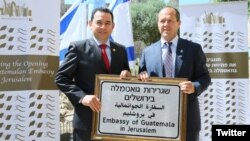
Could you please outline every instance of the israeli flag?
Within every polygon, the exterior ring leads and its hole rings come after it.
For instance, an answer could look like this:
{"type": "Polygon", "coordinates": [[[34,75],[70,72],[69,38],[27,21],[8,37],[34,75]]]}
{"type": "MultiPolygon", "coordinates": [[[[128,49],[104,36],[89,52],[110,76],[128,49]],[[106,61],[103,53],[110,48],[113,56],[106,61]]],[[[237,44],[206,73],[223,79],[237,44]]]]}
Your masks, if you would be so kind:
{"type": "Polygon", "coordinates": [[[130,1],[128,0],[113,0],[110,5],[109,8],[113,12],[114,18],[115,27],[114,28],[111,37],[114,41],[126,46],[128,57],[130,69],[133,69],[135,64],[135,58],[134,47],[133,38],[132,25],[130,11],[130,6],[129,8],[130,1]]]}
{"type": "MultiPolygon", "coordinates": [[[[88,15],[93,12],[92,11],[94,8],[99,7],[104,5],[105,3],[104,1],[94,0],[77,0],[64,15],[60,20],[60,38],[61,42],[60,47],[60,57],[59,55],[60,64],[63,60],[66,52],[71,41],[82,40],[87,38],[91,36],[90,32],[89,34],[89,29],[87,25],[88,19],[88,15]],[[87,7],[88,4],[88,9],[87,7]]],[[[128,57],[130,69],[134,68],[135,61],[135,57],[133,40],[132,25],[130,11],[129,7],[130,1],[128,0],[112,0],[112,1],[109,7],[113,13],[115,26],[112,33],[111,38],[113,40],[125,46],[126,46],[128,57]]]]}
{"type": "Polygon", "coordinates": [[[60,46],[59,57],[60,65],[63,60],[66,52],[68,51],[68,47],[71,41],[82,40],[87,38],[87,21],[87,8],[85,0],[77,0],[70,8],[62,17],[60,20],[60,46]]]}

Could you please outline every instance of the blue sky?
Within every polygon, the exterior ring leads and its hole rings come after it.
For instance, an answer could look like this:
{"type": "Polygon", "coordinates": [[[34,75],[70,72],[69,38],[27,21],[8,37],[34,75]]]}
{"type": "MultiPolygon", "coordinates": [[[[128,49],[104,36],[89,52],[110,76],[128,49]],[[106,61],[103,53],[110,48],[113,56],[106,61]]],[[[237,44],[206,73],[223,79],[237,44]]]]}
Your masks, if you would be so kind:
{"type": "MultiPolygon", "coordinates": [[[[204,3],[208,3],[212,0],[179,0],[179,2],[181,5],[186,4],[199,4],[204,3]]],[[[72,4],[77,0],[64,0],[65,2],[65,4],[72,4]]],[[[169,2],[169,0],[164,0],[165,2],[169,2]]],[[[106,0],[107,2],[112,0],[106,0]]]]}
{"type": "MultiPolygon", "coordinates": [[[[64,0],[65,2],[65,4],[72,4],[77,0],[64,0]]],[[[113,1],[111,0],[104,0],[107,2],[113,1]]],[[[93,1],[94,0],[92,0],[92,1],[93,1]]]]}
{"type": "Polygon", "coordinates": [[[77,0],[64,0],[65,4],[72,4],[77,0]]]}

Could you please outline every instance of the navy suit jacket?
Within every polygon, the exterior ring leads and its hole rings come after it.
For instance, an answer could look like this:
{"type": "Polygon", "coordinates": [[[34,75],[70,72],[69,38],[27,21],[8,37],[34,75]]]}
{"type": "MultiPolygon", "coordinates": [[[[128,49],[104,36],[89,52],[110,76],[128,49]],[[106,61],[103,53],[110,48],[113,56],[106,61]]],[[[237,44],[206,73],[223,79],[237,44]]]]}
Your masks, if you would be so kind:
{"type": "MultiPolygon", "coordinates": [[[[73,127],[77,129],[81,129],[87,131],[91,131],[92,117],[92,112],[90,108],[83,105],[79,103],[80,99],[89,94],[94,94],[95,78],[96,74],[108,74],[107,70],[106,70],[104,61],[102,60],[101,53],[97,44],[92,38],[81,41],[77,41],[71,43],[65,56],[64,62],[60,66],[56,75],[55,81],[58,87],[68,98],[74,107],[75,108],[73,122],[73,127]]],[[[119,44],[110,41],[111,53],[111,61],[110,70],[109,74],[115,74],[119,75],[122,70],[129,70],[127,55],[125,47],[119,44]]]]}
{"type": "MultiPolygon", "coordinates": [[[[193,131],[199,131],[201,126],[200,119],[200,113],[198,99],[197,97],[208,87],[211,81],[208,70],[206,66],[206,58],[204,53],[200,45],[196,43],[183,39],[179,38],[177,45],[175,65],[175,78],[185,78],[194,83],[196,92],[194,94],[188,95],[187,100],[187,128],[188,132],[193,131]]],[[[140,68],[139,72],[143,71],[147,71],[150,76],[163,77],[163,72],[161,42],[159,41],[147,47],[143,50],[140,62],[140,68]]]]}

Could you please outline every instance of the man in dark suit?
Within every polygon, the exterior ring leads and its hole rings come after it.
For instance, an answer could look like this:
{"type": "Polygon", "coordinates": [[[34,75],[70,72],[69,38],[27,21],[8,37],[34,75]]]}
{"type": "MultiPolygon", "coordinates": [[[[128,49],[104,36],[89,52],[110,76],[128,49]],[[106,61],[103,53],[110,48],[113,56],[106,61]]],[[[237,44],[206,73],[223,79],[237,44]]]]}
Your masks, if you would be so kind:
{"type": "Polygon", "coordinates": [[[179,11],[173,7],[167,6],[160,11],[158,15],[158,25],[159,31],[161,35],[161,39],[143,50],[141,58],[139,76],[143,81],[148,81],[149,76],[177,78],[187,78],[187,81],[182,82],[179,84],[181,89],[184,94],[187,94],[187,126],[186,141],[199,141],[199,133],[201,124],[198,97],[209,85],[211,81],[208,70],[206,66],[206,58],[202,50],[201,45],[178,37],[178,30],[181,24],[179,11]]]}
{"type": "Polygon", "coordinates": [[[109,9],[105,8],[97,8],[92,12],[91,19],[89,22],[89,26],[92,30],[93,36],[92,38],[81,41],[76,41],[71,43],[65,56],[64,62],[60,66],[58,71],[56,75],[55,81],[58,87],[68,98],[74,107],[73,128],[74,128],[73,135],[74,141],[91,141],[91,135],[92,112],[99,112],[101,107],[101,103],[98,97],[94,95],[95,77],[96,74],[120,74],[121,79],[130,75],[127,54],[124,46],[109,40],[109,36],[110,36],[114,27],[113,18],[113,14],[109,9]],[[102,49],[100,47],[105,43],[106,48],[102,49]],[[106,60],[101,58],[106,55],[106,60]],[[106,51],[105,55],[102,54],[106,51]]]}

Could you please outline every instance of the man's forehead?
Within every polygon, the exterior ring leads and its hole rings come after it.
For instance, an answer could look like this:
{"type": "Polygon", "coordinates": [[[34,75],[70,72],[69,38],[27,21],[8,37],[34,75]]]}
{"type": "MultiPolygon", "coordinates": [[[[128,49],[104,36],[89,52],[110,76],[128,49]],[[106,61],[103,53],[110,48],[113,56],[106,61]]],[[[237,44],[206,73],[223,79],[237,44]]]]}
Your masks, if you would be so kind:
{"type": "Polygon", "coordinates": [[[171,8],[166,8],[164,9],[161,11],[160,11],[159,15],[175,15],[176,13],[174,12],[176,11],[171,8]]]}
{"type": "Polygon", "coordinates": [[[94,21],[99,22],[111,22],[111,19],[109,19],[98,17],[100,18],[95,18],[94,21]]]}

